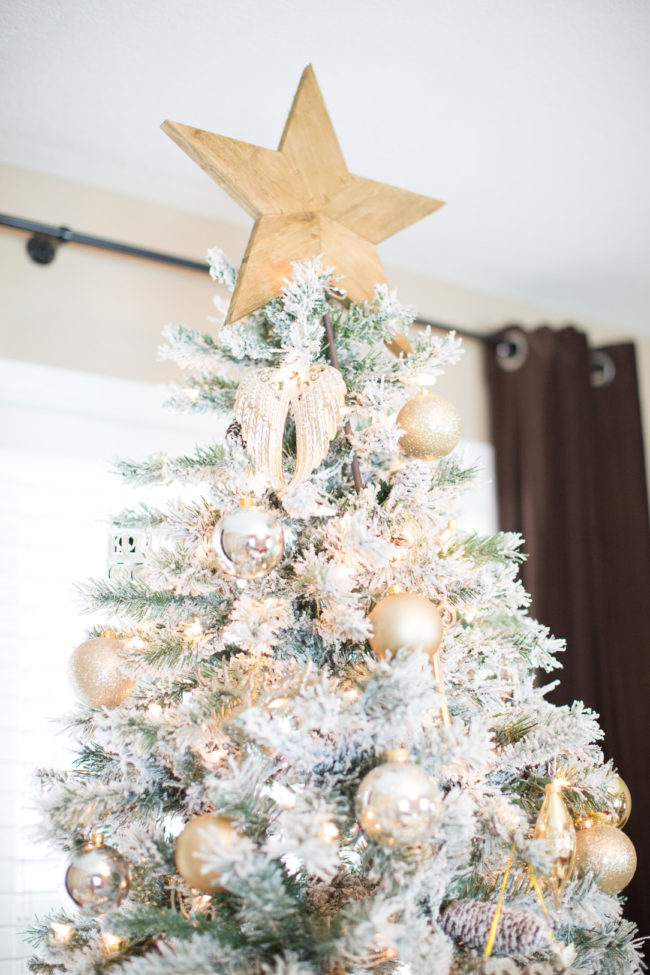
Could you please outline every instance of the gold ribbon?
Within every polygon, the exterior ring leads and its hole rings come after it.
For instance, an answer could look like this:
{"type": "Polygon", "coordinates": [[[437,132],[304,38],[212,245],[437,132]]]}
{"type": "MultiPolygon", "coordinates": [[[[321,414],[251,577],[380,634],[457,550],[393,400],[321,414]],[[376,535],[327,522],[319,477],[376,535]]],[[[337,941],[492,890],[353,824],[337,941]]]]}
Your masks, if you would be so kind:
{"type": "Polygon", "coordinates": [[[550,939],[553,943],[556,940],[552,928],[547,909],[540,886],[537,879],[532,864],[527,864],[532,884],[541,906],[548,927],[550,939]]]}
{"type": "Polygon", "coordinates": [[[501,886],[499,895],[488,938],[484,953],[484,957],[489,957],[493,949],[507,883],[512,866],[515,848],[515,840],[513,840],[510,851],[506,869],[501,886]]]}

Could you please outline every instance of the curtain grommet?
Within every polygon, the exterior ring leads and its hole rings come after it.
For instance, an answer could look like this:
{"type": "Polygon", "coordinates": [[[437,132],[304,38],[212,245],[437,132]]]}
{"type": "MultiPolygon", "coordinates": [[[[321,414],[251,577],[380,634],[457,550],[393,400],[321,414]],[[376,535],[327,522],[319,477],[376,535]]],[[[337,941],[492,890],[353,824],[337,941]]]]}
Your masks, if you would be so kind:
{"type": "Polygon", "coordinates": [[[510,328],[503,332],[496,345],[496,360],[501,369],[511,372],[516,371],[525,363],[528,353],[529,344],[525,333],[520,328],[510,328]]]}
{"type": "Polygon", "coordinates": [[[590,384],[592,388],[599,388],[610,385],[614,380],[616,373],[616,367],[612,356],[602,350],[591,350],[590,355],[590,384]]]}

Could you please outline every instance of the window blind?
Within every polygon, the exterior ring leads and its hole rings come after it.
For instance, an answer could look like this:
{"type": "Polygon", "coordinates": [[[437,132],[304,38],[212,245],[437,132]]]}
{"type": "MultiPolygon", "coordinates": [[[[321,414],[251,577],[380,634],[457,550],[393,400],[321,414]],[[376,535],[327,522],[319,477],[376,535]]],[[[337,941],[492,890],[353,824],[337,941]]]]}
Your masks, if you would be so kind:
{"type": "Polygon", "coordinates": [[[109,533],[107,519],[143,493],[126,487],[109,469],[116,457],[141,457],[158,450],[176,453],[191,451],[195,442],[209,441],[220,435],[219,423],[206,417],[187,418],[166,414],[160,409],[161,390],[155,386],[0,360],[0,703],[0,972],[4,975],[23,973],[30,950],[22,935],[35,916],[58,905],[73,906],[64,889],[65,860],[40,840],[35,767],[67,767],[70,763],[70,743],[55,722],[69,712],[74,702],[67,680],[67,664],[72,649],[83,640],[92,618],[82,614],[72,587],[90,576],[105,576],[109,533]]]}

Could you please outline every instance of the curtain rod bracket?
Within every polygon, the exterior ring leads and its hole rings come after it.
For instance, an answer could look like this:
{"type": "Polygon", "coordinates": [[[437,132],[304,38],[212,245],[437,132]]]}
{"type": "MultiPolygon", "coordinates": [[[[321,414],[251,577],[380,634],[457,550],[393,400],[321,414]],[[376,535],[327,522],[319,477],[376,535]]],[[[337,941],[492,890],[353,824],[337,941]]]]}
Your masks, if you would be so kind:
{"type": "Polygon", "coordinates": [[[53,263],[60,240],[56,237],[51,235],[36,232],[27,239],[26,246],[26,251],[33,262],[40,265],[47,265],[53,263]]]}

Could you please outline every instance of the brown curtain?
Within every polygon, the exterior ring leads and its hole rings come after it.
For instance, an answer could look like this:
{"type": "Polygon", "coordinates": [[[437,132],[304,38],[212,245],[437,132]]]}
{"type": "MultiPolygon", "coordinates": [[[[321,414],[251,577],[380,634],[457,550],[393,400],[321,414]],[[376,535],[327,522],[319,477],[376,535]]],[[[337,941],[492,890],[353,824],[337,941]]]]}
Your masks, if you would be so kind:
{"type": "Polygon", "coordinates": [[[486,361],[498,487],[500,528],[523,533],[528,558],[521,576],[533,599],[531,613],[567,642],[560,685],[548,698],[560,704],[580,699],[599,713],[605,733],[604,751],[612,758],[632,792],[632,816],[625,830],[635,845],[639,860],[635,879],[627,889],[626,915],[637,922],[642,934],[650,934],[650,598],[650,532],[642,434],[634,346],[628,343],[590,350],[585,334],[571,327],[555,331],[545,326],[529,333],[514,327],[493,338],[502,342],[486,343],[486,361]]]}

